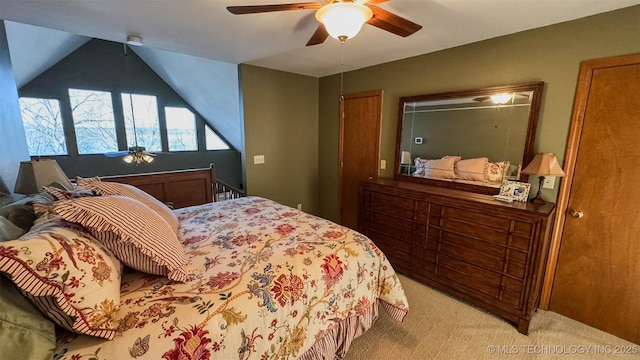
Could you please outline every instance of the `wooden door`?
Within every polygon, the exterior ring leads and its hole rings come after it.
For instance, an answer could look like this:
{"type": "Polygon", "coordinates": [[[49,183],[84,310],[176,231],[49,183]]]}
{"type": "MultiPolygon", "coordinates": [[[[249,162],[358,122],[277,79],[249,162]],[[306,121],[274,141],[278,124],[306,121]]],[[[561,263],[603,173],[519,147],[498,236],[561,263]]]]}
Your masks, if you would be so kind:
{"type": "Polygon", "coordinates": [[[378,177],[378,170],[381,127],[382,105],[382,91],[371,91],[367,92],[345,95],[341,103],[340,136],[340,148],[339,191],[340,223],[352,229],[357,229],[357,219],[359,182],[365,179],[378,177]]]}
{"type": "Polygon", "coordinates": [[[636,343],[640,343],[640,187],[640,68],[640,54],[586,62],[582,64],[565,164],[568,174],[567,182],[561,189],[559,208],[563,212],[564,222],[559,229],[562,233],[549,306],[551,310],[636,343]]]}

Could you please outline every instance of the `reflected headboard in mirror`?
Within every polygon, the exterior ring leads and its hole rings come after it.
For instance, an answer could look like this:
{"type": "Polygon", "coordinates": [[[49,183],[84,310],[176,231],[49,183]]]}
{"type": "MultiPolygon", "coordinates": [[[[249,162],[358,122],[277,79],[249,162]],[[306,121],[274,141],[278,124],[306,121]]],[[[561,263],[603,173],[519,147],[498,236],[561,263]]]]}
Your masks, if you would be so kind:
{"type": "Polygon", "coordinates": [[[525,181],[528,177],[519,171],[534,157],[533,149],[544,82],[533,83],[403,97],[400,97],[396,146],[395,179],[406,180],[488,194],[497,194],[503,179],[525,181]]]}

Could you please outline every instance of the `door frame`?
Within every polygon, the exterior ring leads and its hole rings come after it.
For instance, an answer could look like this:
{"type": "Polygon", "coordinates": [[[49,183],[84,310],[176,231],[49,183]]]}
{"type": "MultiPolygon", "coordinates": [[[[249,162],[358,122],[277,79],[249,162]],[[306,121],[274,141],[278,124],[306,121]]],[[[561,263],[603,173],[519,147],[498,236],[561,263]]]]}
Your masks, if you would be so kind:
{"type": "Polygon", "coordinates": [[[562,180],[556,205],[557,209],[553,225],[553,230],[550,242],[539,307],[548,311],[551,297],[562,237],[577,158],[588,101],[592,78],[594,71],[600,69],[620,66],[635,62],[640,62],[640,54],[632,54],[600,59],[588,60],[581,62],[569,134],[564,161],[564,170],[566,177],[562,180]]]}
{"type": "Polygon", "coordinates": [[[380,105],[377,122],[378,132],[377,141],[375,145],[375,165],[374,180],[378,178],[380,169],[378,165],[380,162],[380,154],[382,126],[383,90],[373,90],[362,92],[342,95],[340,100],[339,129],[339,154],[338,187],[338,220],[341,225],[343,214],[342,210],[343,206],[342,202],[343,184],[343,173],[344,155],[343,151],[344,145],[344,100],[375,96],[379,97],[380,105]]]}

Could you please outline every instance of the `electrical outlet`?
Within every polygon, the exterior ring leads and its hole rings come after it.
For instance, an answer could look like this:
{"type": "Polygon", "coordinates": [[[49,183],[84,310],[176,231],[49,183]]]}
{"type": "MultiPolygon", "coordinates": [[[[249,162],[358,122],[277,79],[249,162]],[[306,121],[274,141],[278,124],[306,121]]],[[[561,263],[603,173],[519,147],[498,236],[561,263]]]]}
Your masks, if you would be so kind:
{"type": "Polygon", "coordinates": [[[263,155],[257,155],[255,156],[254,157],[254,164],[264,164],[265,162],[265,156],[263,155]]]}
{"type": "Polygon", "coordinates": [[[381,160],[381,162],[380,166],[382,170],[385,170],[386,168],[386,160],[381,160]]]}
{"type": "Polygon", "coordinates": [[[555,177],[553,176],[548,176],[544,178],[543,187],[545,189],[553,189],[554,187],[555,181],[555,177]]]}

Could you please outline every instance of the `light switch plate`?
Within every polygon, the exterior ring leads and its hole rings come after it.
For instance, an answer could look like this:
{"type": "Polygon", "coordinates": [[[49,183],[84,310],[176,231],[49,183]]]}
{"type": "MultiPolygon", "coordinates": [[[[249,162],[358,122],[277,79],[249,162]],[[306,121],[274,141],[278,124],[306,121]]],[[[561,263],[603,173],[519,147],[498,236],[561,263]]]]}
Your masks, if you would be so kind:
{"type": "Polygon", "coordinates": [[[386,168],[386,160],[381,160],[380,166],[382,170],[385,170],[386,168]]]}
{"type": "Polygon", "coordinates": [[[265,163],[265,159],[264,155],[255,155],[254,158],[254,164],[263,164],[265,163]]]}
{"type": "Polygon", "coordinates": [[[543,187],[545,189],[553,189],[555,184],[555,177],[553,176],[548,176],[544,178],[543,187]]]}

